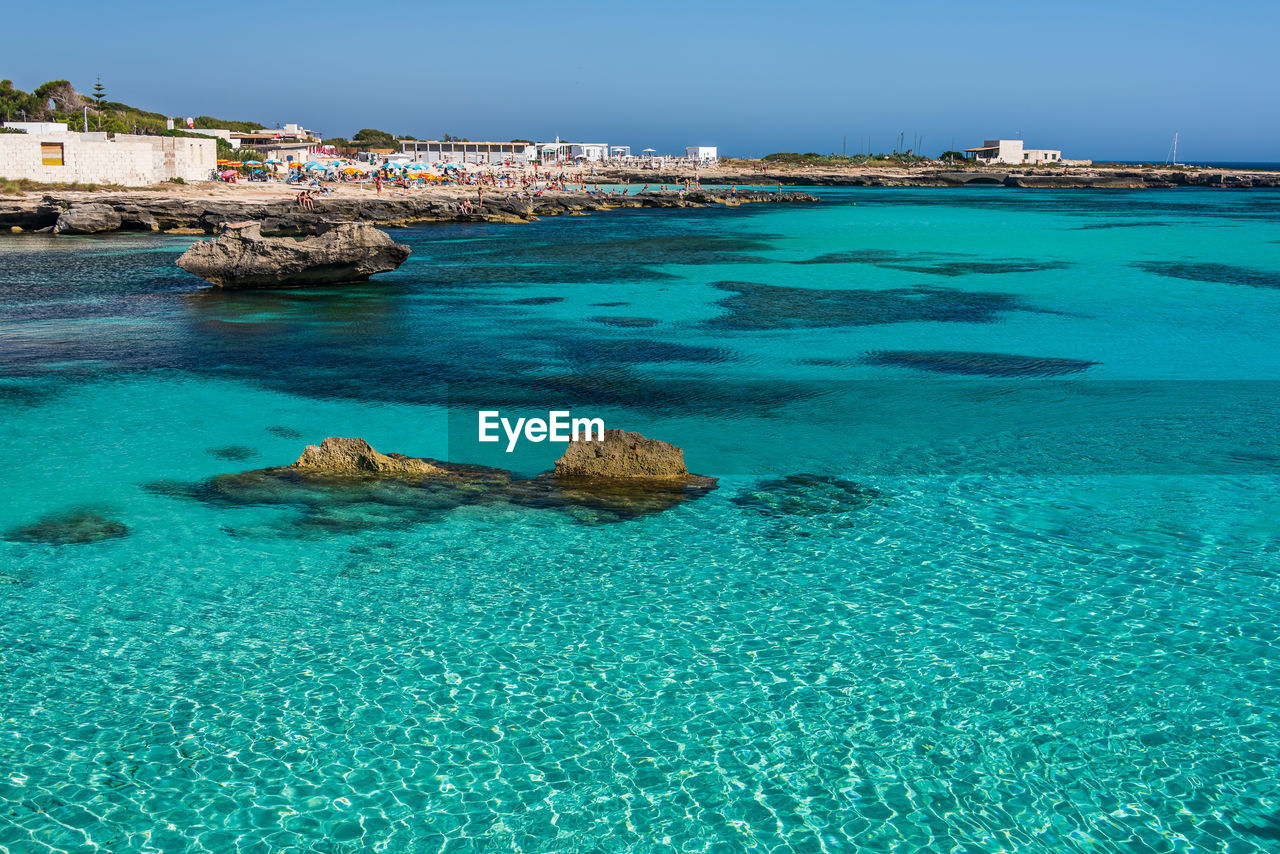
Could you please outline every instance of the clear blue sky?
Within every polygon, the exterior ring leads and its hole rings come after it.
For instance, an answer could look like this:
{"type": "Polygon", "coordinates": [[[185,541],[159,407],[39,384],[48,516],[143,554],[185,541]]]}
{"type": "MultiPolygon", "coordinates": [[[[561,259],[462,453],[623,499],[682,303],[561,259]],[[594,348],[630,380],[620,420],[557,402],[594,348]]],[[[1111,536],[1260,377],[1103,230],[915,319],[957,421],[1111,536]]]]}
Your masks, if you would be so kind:
{"type": "Polygon", "coordinates": [[[1022,135],[1032,147],[1062,148],[1066,156],[1163,160],[1176,130],[1182,160],[1280,160],[1280,78],[1275,57],[1280,40],[1280,1],[1246,0],[1230,3],[1067,0],[1060,2],[769,2],[704,0],[632,2],[468,2],[296,3],[64,2],[6,4],[0,74],[26,90],[50,78],[66,78],[86,92],[100,72],[110,98],[163,112],[277,123],[297,121],[336,137],[368,126],[425,138],[450,133],[475,139],[572,138],[670,150],[693,144],[718,145],[724,154],[756,155],[781,150],[839,152],[847,134],[849,152],[891,150],[899,133],[922,136],[924,154],[977,145],[986,137],[1022,135]],[[979,11],[1003,7],[1017,11],[1007,16],[979,11]]]}

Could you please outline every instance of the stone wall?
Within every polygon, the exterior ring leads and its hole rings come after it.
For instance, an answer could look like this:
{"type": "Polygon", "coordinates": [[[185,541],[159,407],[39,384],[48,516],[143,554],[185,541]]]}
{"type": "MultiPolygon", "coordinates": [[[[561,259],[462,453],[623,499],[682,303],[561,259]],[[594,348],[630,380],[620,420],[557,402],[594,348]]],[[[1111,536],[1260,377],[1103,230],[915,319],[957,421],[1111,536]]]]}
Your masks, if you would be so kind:
{"type": "Polygon", "coordinates": [[[59,133],[55,134],[0,134],[0,178],[18,179],[25,178],[45,183],[84,183],[147,186],[178,177],[188,182],[208,179],[216,165],[216,143],[211,139],[204,139],[95,133],[59,133]],[[63,165],[43,165],[42,144],[62,145],[63,165]]]}

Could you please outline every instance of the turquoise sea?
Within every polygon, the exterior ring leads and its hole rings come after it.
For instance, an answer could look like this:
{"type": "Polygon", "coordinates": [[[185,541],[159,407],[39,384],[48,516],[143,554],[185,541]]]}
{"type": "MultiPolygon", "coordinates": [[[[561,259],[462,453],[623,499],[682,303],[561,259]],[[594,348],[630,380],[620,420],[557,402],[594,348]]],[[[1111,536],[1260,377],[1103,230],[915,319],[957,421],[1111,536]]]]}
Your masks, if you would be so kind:
{"type": "Polygon", "coordinates": [[[172,265],[191,238],[143,235],[0,238],[0,852],[63,852],[1251,852],[1280,850],[1280,192],[1014,190],[822,190],[823,204],[609,213],[519,225],[450,225],[393,231],[414,253],[402,268],[364,285],[295,291],[217,293],[172,265]],[[324,436],[361,436],[383,451],[495,464],[529,475],[550,467],[560,449],[530,444],[510,456],[473,442],[478,408],[525,416],[562,408],[681,445],[691,470],[722,478],[714,493],[641,517],[381,491],[230,496],[208,487],[212,476],[290,462],[324,436]]]}

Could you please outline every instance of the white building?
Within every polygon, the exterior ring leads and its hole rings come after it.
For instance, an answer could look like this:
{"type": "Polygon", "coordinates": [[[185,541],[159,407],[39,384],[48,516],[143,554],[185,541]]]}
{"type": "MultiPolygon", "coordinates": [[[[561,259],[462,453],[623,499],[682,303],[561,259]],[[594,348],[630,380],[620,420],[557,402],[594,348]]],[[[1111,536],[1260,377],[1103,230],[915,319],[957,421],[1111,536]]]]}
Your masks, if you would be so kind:
{"type": "Polygon", "coordinates": [[[983,146],[965,150],[974,159],[987,164],[997,163],[1010,165],[1056,163],[1062,160],[1060,150],[1038,149],[1025,149],[1023,140],[997,139],[999,140],[985,140],[983,146]]]}
{"type": "Polygon", "coordinates": [[[607,160],[609,156],[609,147],[607,143],[571,143],[569,153],[570,159],[581,159],[591,161],[607,160]]]}
{"type": "Polygon", "coordinates": [[[216,166],[216,141],[208,138],[131,135],[101,132],[91,133],[73,133],[63,123],[5,123],[5,127],[15,127],[26,132],[0,134],[0,178],[28,179],[45,183],[85,183],[147,186],[178,178],[188,181],[208,180],[216,166]]]}
{"type": "Polygon", "coordinates": [[[686,158],[695,162],[708,165],[713,165],[718,161],[717,148],[713,146],[689,146],[685,148],[686,158]]]}
{"type": "Polygon", "coordinates": [[[534,161],[537,157],[537,146],[520,142],[487,142],[420,140],[400,140],[401,153],[410,155],[413,159],[424,162],[443,162],[485,164],[489,165],[507,162],[526,163],[534,161]]]}

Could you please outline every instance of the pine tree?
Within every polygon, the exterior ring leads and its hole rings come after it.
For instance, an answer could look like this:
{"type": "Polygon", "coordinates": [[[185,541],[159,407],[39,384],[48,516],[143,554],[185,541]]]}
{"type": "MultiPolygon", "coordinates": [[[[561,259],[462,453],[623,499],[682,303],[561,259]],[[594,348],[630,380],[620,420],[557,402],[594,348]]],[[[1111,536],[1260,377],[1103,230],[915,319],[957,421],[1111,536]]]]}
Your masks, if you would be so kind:
{"type": "Polygon", "coordinates": [[[97,128],[100,132],[102,123],[102,108],[105,97],[105,89],[102,84],[100,74],[98,74],[96,83],[94,84],[92,97],[97,107],[97,128]]]}

